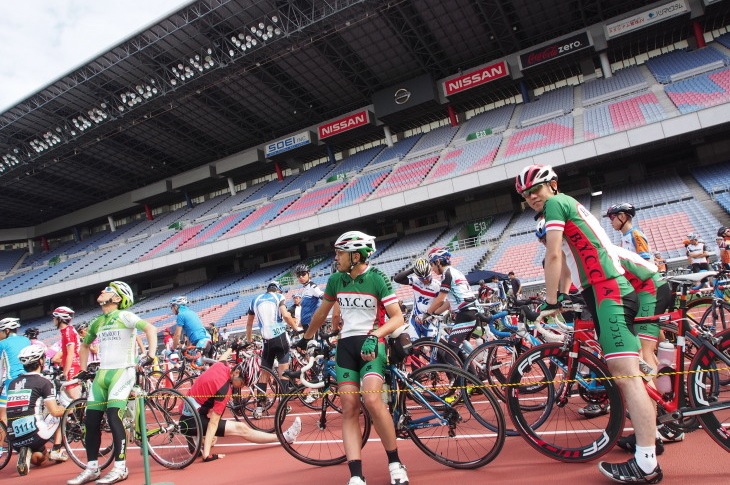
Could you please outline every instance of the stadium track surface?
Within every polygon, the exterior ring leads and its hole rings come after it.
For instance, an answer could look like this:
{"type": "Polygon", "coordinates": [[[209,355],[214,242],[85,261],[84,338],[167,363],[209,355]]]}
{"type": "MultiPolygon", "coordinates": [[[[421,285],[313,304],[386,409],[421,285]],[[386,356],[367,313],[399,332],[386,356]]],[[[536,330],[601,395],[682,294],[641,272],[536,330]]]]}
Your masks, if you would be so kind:
{"type": "MultiPolygon", "coordinates": [[[[235,439],[223,438],[215,448],[216,453],[227,453],[224,459],[205,464],[199,460],[184,470],[176,471],[164,469],[150,458],[152,484],[236,485],[248,483],[271,485],[298,483],[324,485],[344,485],[349,477],[346,464],[330,467],[312,467],[296,460],[277,445],[236,444],[235,439]]],[[[491,463],[477,470],[457,470],[442,466],[427,457],[410,441],[399,440],[400,456],[409,469],[410,484],[427,485],[497,483],[554,485],[603,484],[613,483],[598,473],[597,461],[581,464],[566,464],[553,461],[533,450],[519,437],[508,437],[500,455],[491,463]]],[[[684,442],[667,444],[665,452],[660,458],[667,485],[698,484],[727,484],[730,455],[715,444],[703,430],[688,433],[684,442]]],[[[15,468],[17,455],[15,453],[8,466],[0,472],[0,483],[53,485],[64,484],[81,470],[71,462],[32,469],[27,477],[19,477],[15,468]]],[[[389,479],[384,451],[378,442],[373,442],[372,438],[363,451],[364,470],[368,485],[389,485],[389,479]]],[[[125,484],[136,485],[145,483],[139,448],[133,447],[128,452],[130,475],[125,484]]],[[[630,456],[616,447],[601,459],[612,461],[623,461],[630,456]]]]}

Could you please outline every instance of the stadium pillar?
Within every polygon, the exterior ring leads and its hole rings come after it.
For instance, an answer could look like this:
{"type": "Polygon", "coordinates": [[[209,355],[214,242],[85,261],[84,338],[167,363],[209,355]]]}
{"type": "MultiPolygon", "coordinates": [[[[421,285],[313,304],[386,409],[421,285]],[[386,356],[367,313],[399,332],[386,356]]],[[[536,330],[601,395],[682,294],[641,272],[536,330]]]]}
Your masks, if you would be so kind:
{"type": "Polygon", "coordinates": [[[73,229],[74,242],[79,242],[81,241],[81,237],[80,232],[77,226],[74,226],[73,229]]]}
{"type": "Polygon", "coordinates": [[[530,102],[530,99],[529,90],[526,84],[523,79],[520,79],[519,83],[519,87],[523,100],[524,104],[530,102]]]}
{"type": "Polygon", "coordinates": [[[116,228],[114,221],[111,215],[109,215],[108,217],[107,215],[110,230],[111,232],[115,232],[116,228]]]}
{"type": "Polygon", "coordinates": [[[192,209],[194,206],[191,198],[188,192],[186,191],[185,190],[184,197],[185,195],[186,204],[188,208],[188,209],[192,209]]]}
{"type": "Polygon", "coordinates": [[[282,181],[283,181],[284,177],[283,178],[283,173],[280,166],[278,162],[275,161],[274,164],[277,176],[277,180],[282,181]]]}
{"type": "Polygon", "coordinates": [[[154,219],[151,208],[150,209],[149,205],[145,204],[144,207],[147,221],[148,220],[154,220],[154,219]]]}
{"type": "Polygon", "coordinates": [[[228,177],[227,180],[229,188],[229,191],[231,196],[235,196],[236,194],[235,185],[233,180],[232,177],[228,177]]]}
{"type": "Polygon", "coordinates": [[[451,123],[452,128],[458,126],[458,120],[457,115],[452,105],[448,103],[447,108],[448,115],[451,123]]]}
{"type": "Polygon", "coordinates": [[[389,126],[385,125],[383,127],[385,139],[386,143],[388,147],[392,147],[393,145],[392,134],[390,130],[389,126]]]}
{"type": "Polygon", "coordinates": [[[27,242],[28,244],[28,251],[29,255],[33,255],[34,253],[34,245],[33,240],[29,238],[27,242]]]}
{"type": "Polygon", "coordinates": [[[50,250],[50,246],[48,240],[45,236],[42,236],[41,239],[41,246],[43,251],[48,251],[50,250]]]}
{"type": "Polygon", "coordinates": [[[604,78],[608,78],[612,77],[612,73],[609,60],[606,51],[599,52],[599,54],[602,70],[604,78]]]}
{"type": "Polygon", "coordinates": [[[333,165],[336,165],[336,160],[335,155],[330,144],[327,143],[325,144],[328,158],[328,162],[333,165]]]}
{"type": "Polygon", "coordinates": [[[704,38],[704,33],[703,28],[701,24],[698,20],[693,20],[692,25],[695,38],[698,48],[702,48],[706,46],[704,38]]]}

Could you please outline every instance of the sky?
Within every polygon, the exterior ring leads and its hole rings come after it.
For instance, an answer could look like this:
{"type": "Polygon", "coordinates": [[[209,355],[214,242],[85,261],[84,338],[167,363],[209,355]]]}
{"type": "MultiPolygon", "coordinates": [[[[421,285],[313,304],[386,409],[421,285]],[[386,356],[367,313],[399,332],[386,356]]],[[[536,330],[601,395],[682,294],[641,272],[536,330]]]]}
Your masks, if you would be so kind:
{"type": "Polygon", "coordinates": [[[18,1],[2,0],[0,4],[0,114],[63,75],[76,68],[169,13],[189,4],[192,0],[26,0],[18,1]]]}

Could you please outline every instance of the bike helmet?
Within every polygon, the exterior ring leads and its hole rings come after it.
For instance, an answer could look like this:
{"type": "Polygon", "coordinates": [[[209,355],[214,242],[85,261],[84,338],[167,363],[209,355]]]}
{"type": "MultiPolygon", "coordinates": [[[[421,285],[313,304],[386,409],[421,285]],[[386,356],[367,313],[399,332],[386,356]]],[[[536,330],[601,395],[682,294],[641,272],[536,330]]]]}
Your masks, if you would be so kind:
{"type": "Polygon", "coordinates": [[[113,289],[116,293],[121,299],[118,305],[118,309],[125,309],[131,307],[134,303],[134,298],[133,293],[129,285],[124,282],[120,281],[111,281],[108,286],[113,289]]]}
{"type": "Polygon", "coordinates": [[[189,304],[188,300],[186,296],[176,296],[169,301],[170,305],[187,305],[189,304]]]}
{"type": "Polygon", "coordinates": [[[622,213],[626,214],[633,218],[636,213],[635,207],[631,203],[623,202],[625,203],[615,204],[608,208],[606,214],[606,218],[612,215],[616,215],[622,213]]]}
{"type": "Polygon", "coordinates": [[[27,338],[32,339],[37,339],[39,334],[39,329],[34,327],[35,328],[29,328],[25,330],[24,334],[27,338]]]}
{"type": "Polygon", "coordinates": [[[375,244],[375,237],[363,233],[359,231],[348,231],[340,236],[334,244],[335,249],[347,252],[358,252],[365,261],[376,249],[375,244]]]}
{"type": "Polygon", "coordinates": [[[698,236],[694,233],[690,233],[688,234],[687,235],[687,239],[691,241],[692,240],[694,239],[698,239],[698,236]]]}
{"type": "Polygon", "coordinates": [[[310,271],[309,267],[305,264],[301,263],[294,268],[294,274],[297,275],[304,273],[309,273],[310,271]]]}
{"type": "Polygon", "coordinates": [[[64,322],[68,322],[72,319],[75,312],[71,308],[64,306],[62,306],[57,308],[52,312],[52,316],[64,322]]]}
{"type": "Polygon", "coordinates": [[[280,284],[280,283],[274,280],[273,280],[268,283],[267,287],[267,291],[269,291],[273,289],[276,291],[280,293],[284,292],[283,288],[280,284]]]}
{"type": "Polygon", "coordinates": [[[75,326],[75,327],[78,333],[89,327],[89,323],[88,321],[84,321],[75,326]]]}
{"type": "Polygon", "coordinates": [[[538,240],[544,240],[546,237],[547,232],[546,229],[545,225],[545,221],[546,220],[542,219],[537,222],[535,231],[535,235],[538,240]]]}
{"type": "Polygon", "coordinates": [[[18,318],[8,317],[0,320],[0,331],[5,330],[14,330],[20,327],[20,322],[18,318]]]}
{"type": "Polygon", "coordinates": [[[430,266],[428,261],[424,258],[418,258],[415,262],[413,268],[414,268],[414,272],[418,277],[422,278],[426,278],[430,276],[431,272],[430,266]]]}
{"type": "Polygon", "coordinates": [[[729,229],[727,226],[722,226],[718,229],[717,233],[717,237],[724,237],[724,233],[729,229]]]}
{"type": "Polygon", "coordinates": [[[431,249],[428,254],[428,259],[430,263],[441,262],[442,264],[449,265],[450,263],[451,254],[447,248],[443,247],[437,247],[431,249]]]}
{"type": "Polygon", "coordinates": [[[515,180],[515,186],[516,190],[520,195],[525,191],[536,185],[558,179],[557,174],[555,173],[550,165],[531,165],[524,168],[515,180]]]}
{"type": "Polygon", "coordinates": [[[21,349],[18,355],[18,358],[23,365],[28,365],[32,363],[40,361],[45,355],[45,350],[43,346],[35,344],[24,347],[21,349]]]}

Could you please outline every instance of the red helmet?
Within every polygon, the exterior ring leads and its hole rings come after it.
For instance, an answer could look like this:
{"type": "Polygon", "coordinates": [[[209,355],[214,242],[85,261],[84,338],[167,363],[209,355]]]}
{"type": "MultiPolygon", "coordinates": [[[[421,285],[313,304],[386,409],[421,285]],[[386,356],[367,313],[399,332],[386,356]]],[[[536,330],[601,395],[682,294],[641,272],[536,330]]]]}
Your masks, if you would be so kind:
{"type": "Polygon", "coordinates": [[[64,306],[62,306],[57,308],[52,312],[52,316],[58,318],[62,321],[67,322],[71,321],[75,312],[71,308],[64,306]]]}
{"type": "Polygon", "coordinates": [[[516,178],[515,181],[515,189],[520,195],[525,191],[538,184],[548,182],[552,180],[557,180],[557,174],[555,173],[550,165],[531,165],[524,168],[516,178]]]}

